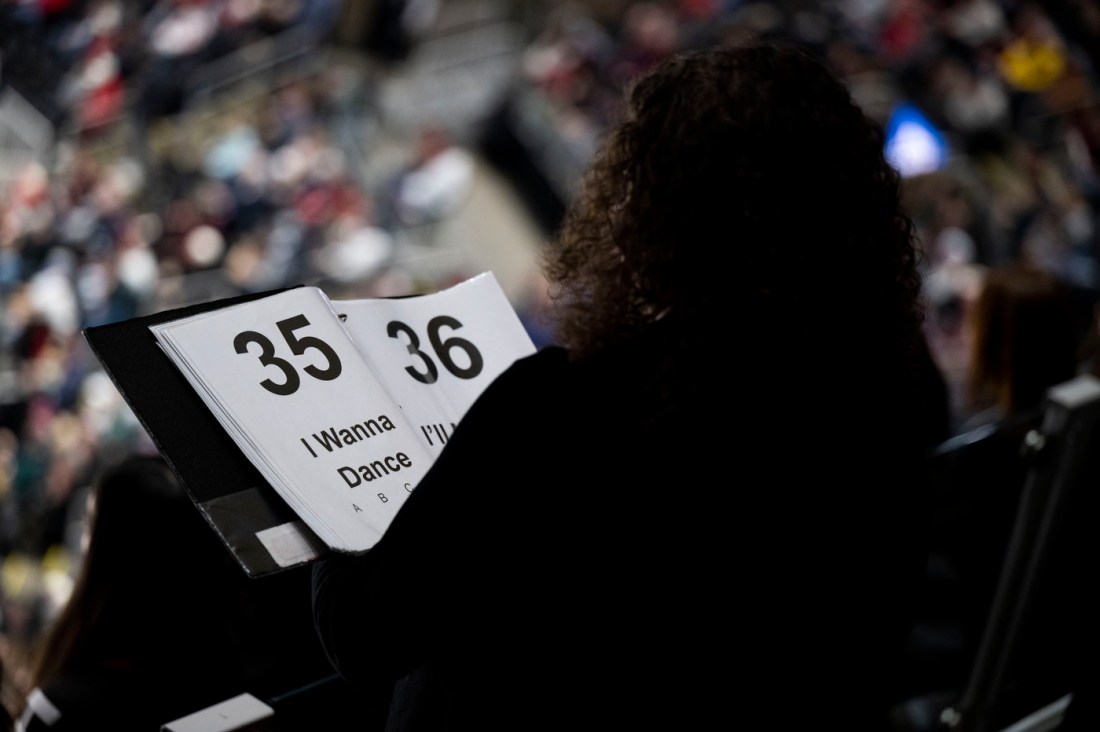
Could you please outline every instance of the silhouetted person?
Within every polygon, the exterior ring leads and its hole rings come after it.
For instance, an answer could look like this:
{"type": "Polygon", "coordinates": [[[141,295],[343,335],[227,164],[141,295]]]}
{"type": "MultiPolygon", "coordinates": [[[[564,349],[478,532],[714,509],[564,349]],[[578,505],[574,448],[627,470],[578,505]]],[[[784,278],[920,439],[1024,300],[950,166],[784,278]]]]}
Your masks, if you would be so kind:
{"type": "Polygon", "coordinates": [[[758,45],[704,50],[670,58],[632,85],[625,117],[609,131],[545,263],[559,343],[515,363],[484,392],[378,544],[363,555],[325,559],[314,568],[316,627],[337,670],[363,689],[395,688],[386,729],[508,730],[715,729],[880,729],[925,562],[919,490],[929,417],[912,224],[899,204],[898,173],[883,159],[883,136],[826,66],[798,50],[758,45]]]}
{"type": "Polygon", "coordinates": [[[22,719],[26,732],[41,730],[158,730],[160,725],[246,691],[246,663],[230,617],[235,583],[245,578],[161,458],[134,455],[106,469],[94,488],[91,498],[86,550],[71,596],[42,639],[31,669],[30,690],[22,719]]]}

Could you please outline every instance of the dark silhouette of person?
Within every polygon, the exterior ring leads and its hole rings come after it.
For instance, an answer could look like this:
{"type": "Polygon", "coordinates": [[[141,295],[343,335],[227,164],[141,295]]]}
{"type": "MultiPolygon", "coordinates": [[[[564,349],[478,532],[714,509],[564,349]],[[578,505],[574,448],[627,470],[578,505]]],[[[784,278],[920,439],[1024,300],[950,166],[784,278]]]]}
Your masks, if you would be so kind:
{"type": "Polygon", "coordinates": [[[931,402],[912,223],[900,204],[898,173],[883,158],[883,134],[826,64],[796,47],[758,43],[693,51],[668,58],[631,83],[625,112],[609,131],[543,263],[551,293],[556,342],[513,364],[479,397],[377,545],[363,554],[325,558],[314,566],[314,614],[318,633],[336,670],[361,690],[393,690],[386,730],[882,729],[926,561],[922,472],[937,408],[931,402]]]}
{"type": "Polygon", "coordinates": [[[20,715],[24,731],[105,729],[118,730],[157,730],[161,725],[246,691],[249,679],[246,659],[227,605],[242,574],[161,457],[129,455],[105,469],[92,490],[85,538],[86,546],[72,593],[38,645],[30,670],[29,692],[20,715]]]}

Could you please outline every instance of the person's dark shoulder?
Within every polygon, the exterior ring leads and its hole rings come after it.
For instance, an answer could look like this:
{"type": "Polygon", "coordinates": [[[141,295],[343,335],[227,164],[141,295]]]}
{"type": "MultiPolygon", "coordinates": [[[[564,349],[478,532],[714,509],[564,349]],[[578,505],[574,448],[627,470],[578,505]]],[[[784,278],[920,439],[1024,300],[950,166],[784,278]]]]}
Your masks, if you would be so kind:
{"type": "Polygon", "coordinates": [[[546,346],[527,356],[521,357],[515,361],[496,378],[489,388],[494,389],[507,389],[526,384],[530,379],[562,374],[567,368],[569,363],[568,352],[560,346],[552,345],[546,346]]]}
{"type": "Polygon", "coordinates": [[[532,354],[516,360],[490,383],[463,417],[463,422],[478,422],[488,413],[522,411],[546,398],[555,391],[564,379],[569,367],[569,358],[566,350],[558,346],[546,346],[532,354]]]}

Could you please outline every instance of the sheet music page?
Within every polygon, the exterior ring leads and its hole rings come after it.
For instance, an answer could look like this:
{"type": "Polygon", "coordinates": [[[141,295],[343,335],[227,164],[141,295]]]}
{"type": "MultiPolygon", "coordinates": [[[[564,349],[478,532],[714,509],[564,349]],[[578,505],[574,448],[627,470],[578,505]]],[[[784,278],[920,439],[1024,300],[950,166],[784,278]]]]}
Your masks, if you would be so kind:
{"type": "Polygon", "coordinates": [[[437,292],[408,298],[343,300],[332,301],[334,309],[345,317],[344,326],[434,456],[442,450],[456,424],[481,392],[502,372],[516,360],[537,350],[491,271],[437,292]]]}
{"type": "Polygon", "coordinates": [[[294,511],[334,550],[363,551],[377,542],[403,502],[434,460],[419,434],[364,359],[322,290],[304,286],[246,303],[151,327],[162,347],[200,395],[227,431],[294,511]]]}

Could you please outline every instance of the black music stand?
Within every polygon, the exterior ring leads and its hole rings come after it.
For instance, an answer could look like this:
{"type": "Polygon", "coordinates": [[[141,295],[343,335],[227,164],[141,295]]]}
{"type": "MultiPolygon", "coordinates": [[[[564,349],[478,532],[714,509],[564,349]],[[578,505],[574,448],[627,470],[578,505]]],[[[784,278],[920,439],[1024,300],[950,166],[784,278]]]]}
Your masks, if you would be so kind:
{"type": "Polygon", "coordinates": [[[990,614],[966,688],[958,702],[944,711],[940,719],[942,727],[956,732],[985,732],[1003,728],[1042,707],[1071,696],[1082,677],[1074,658],[1082,655],[1073,642],[1093,637],[1087,623],[1099,622],[1094,615],[1089,621],[1086,582],[1092,582],[1094,553],[1086,550],[1091,536],[1100,534],[1087,523],[1096,515],[1088,509],[1096,506],[1100,471],[1100,380],[1083,374],[1048,391],[1041,426],[1027,434],[1026,448],[1033,452],[1033,467],[1029,470],[990,614]]]}

